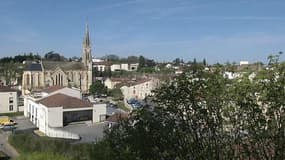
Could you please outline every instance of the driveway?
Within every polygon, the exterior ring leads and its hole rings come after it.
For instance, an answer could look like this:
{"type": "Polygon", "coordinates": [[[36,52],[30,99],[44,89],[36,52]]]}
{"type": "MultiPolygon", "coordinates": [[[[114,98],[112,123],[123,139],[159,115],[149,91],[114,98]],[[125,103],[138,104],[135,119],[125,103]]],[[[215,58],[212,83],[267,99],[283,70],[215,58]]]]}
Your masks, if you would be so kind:
{"type": "Polygon", "coordinates": [[[15,131],[27,131],[31,130],[31,131],[37,128],[35,127],[37,126],[33,125],[33,123],[29,121],[29,119],[23,116],[16,116],[18,117],[14,117],[11,119],[15,120],[16,124],[17,123],[15,131]]]}

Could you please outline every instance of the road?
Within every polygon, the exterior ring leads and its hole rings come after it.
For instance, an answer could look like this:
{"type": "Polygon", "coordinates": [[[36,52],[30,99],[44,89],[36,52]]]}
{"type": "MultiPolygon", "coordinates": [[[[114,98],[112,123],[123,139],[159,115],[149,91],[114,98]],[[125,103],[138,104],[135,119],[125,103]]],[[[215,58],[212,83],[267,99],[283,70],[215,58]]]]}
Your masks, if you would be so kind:
{"type": "Polygon", "coordinates": [[[8,142],[9,132],[5,132],[0,130],[0,150],[4,152],[6,154],[13,159],[14,158],[18,157],[19,155],[19,154],[8,142]]]}

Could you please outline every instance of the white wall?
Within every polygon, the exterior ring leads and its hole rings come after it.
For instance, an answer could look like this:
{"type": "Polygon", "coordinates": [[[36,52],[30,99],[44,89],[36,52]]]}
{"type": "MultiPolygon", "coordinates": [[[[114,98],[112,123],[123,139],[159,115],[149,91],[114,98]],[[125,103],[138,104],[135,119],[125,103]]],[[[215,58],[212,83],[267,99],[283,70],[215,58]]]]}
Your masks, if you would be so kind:
{"type": "Polygon", "coordinates": [[[4,113],[17,112],[18,110],[18,100],[17,93],[15,92],[0,92],[0,113],[4,113]],[[12,110],[9,109],[10,104],[12,106],[13,106],[12,110]],[[10,98],[9,100],[10,96],[12,100],[12,103],[9,102],[10,98]]]}
{"type": "Polygon", "coordinates": [[[58,138],[73,139],[80,139],[80,136],[78,134],[72,133],[68,131],[65,131],[59,128],[56,128],[48,127],[46,133],[47,136],[52,137],[58,138]]]}
{"type": "Polygon", "coordinates": [[[121,64],[121,70],[129,71],[129,64],[121,64]]]}
{"type": "Polygon", "coordinates": [[[132,71],[136,71],[139,65],[139,63],[132,63],[134,64],[130,64],[130,70],[132,71]]]}
{"type": "Polygon", "coordinates": [[[121,70],[121,65],[119,64],[112,64],[110,68],[111,68],[111,71],[114,71],[121,70]]]}
{"type": "Polygon", "coordinates": [[[125,86],[121,87],[122,94],[124,95],[124,99],[127,100],[132,99],[130,98],[143,99],[147,96],[152,94],[152,92],[151,91],[155,89],[160,85],[160,81],[158,79],[154,78],[153,78],[148,81],[131,86],[125,86]]]}
{"type": "Polygon", "coordinates": [[[47,122],[50,128],[51,127],[63,127],[63,107],[49,107],[48,109],[47,122]]]}
{"type": "Polygon", "coordinates": [[[104,72],[106,69],[105,70],[106,66],[101,64],[100,64],[96,64],[92,67],[97,68],[98,71],[100,71],[104,72]]]}
{"type": "Polygon", "coordinates": [[[94,104],[93,107],[93,123],[101,122],[100,120],[100,116],[102,115],[106,116],[107,112],[107,108],[106,104],[94,104]]]}

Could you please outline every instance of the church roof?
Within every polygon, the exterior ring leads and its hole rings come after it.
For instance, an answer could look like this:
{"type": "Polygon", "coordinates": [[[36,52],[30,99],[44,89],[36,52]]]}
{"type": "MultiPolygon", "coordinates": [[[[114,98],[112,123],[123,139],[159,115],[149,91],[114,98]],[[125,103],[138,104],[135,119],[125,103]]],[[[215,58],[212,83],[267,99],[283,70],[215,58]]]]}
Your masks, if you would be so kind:
{"type": "Polygon", "coordinates": [[[26,70],[31,71],[42,71],[42,67],[41,64],[37,63],[33,63],[28,65],[26,70]]]}
{"type": "Polygon", "coordinates": [[[51,93],[63,88],[65,87],[61,86],[50,86],[50,87],[43,89],[42,92],[51,93]]]}
{"type": "Polygon", "coordinates": [[[86,101],[73,97],[69,96],[59,93],[52,95],[42,99],[36,102],[43,104],[47,107],[61,107],[61,105],[64,109],[69,108],[79,108],[92,107],[92,104],[90,102],[86,101]]]}
{"type": "Polygon", "coordinates": [[[70,70],[85,70],[86,68],[82,62],[70,62],[54,61],[43,61],[42,64],[43,64],[43,68],[46,70],[54,70],[58,67],[60,67],[63,71],[70,70]]]}

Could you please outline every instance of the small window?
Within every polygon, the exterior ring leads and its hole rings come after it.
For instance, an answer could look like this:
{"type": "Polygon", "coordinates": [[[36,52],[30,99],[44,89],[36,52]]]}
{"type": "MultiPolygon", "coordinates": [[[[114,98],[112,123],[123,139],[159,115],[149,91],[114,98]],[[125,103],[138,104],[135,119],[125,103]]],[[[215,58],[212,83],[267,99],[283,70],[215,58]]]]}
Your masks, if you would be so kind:
{"type": "Polygon", "coordinates": [[[13,105],[9,105],[9,111],[13,111],[13,105]]]}
{"type": "Polygon", "coordinates": [[[13,103],[13,97],[9,97],[9,103],[13,103]]]}

